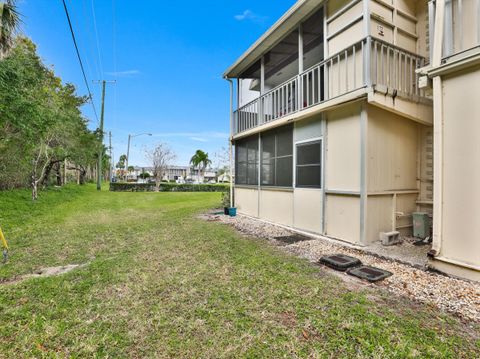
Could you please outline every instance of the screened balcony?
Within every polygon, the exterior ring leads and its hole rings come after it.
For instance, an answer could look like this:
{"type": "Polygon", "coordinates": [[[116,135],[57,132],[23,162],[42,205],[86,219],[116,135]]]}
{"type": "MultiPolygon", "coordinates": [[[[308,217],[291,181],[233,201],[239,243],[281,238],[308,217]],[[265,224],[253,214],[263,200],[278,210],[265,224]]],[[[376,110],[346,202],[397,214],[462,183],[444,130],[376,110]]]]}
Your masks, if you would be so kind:
{"type": "MultiPolygon", "coordinates": [[[[447,62],[449,58],[475,48],[480,48],[480,0],[445,0],[444,25],[444,37],[442,53],[443,62],[447,62]]],[[[436,1],[430,1],[429,5],[431,17],[434,18],[436,10],[436,1]]],[[[434,33],[434,23],[432,20],[430,32],[434,33]]]]}
{"type": "MultiPolygon", "coordinates": [[[[416,100],[424,96],[424,92],[418,86],[418,76],[415,70],[425,65],[425,58],[378,39],[368,36],[360,41],[310,67],[306,70],[296,75],[266,91],[261,91],[262,95],[243,105],[234,112],[234,134],[238,134],[270,122],[295,114],[331,100],[364,88],[374,88],[386,94],[416,100]]],[[[253,80],[251,88],[257,84],[253,80]]],[[[299,46],[295,42],[291,46],[299,46]]]]}

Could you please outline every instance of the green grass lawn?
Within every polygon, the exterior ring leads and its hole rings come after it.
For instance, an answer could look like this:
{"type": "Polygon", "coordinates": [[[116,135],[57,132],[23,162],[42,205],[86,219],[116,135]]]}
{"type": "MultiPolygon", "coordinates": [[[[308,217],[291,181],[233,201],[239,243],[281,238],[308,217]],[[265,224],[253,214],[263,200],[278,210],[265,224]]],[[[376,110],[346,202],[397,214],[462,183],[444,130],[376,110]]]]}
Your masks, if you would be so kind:
{"type": "Polygon", "coordinates": [[[220,193],[121,193],[97,192],[93,185],[75,186],[43,192],[37,204],[30,201],[28,191],[0,192],[0,220],[11,246],[11,260],[0,267],[0,279],[8,280],[43,267],[88,263],[82,267],[61,276],[28,279],[12,284],[0,284],[0,358],[32,357],[89,357],[130,358],[161,357],[199,358],[246,357],[251,358],[314,357],[353,358],[427,357],[480,358],[479,327],[458,320],[429,307],[417,305],[375,289],[351,290],[340,280],[323,272],[319,267],[284,253],[261,240],[243,237],[227,226],[197,219],[195,215],[220,204],[220,193]]]}

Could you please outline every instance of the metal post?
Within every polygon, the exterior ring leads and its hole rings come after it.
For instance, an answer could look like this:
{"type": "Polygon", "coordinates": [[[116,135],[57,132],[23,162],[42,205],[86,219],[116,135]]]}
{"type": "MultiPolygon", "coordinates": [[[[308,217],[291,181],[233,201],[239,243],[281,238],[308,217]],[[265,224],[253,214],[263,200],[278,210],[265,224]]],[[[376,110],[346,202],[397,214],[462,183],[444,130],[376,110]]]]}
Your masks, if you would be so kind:
{"type": "Polygon", "coordinates": [[[109,150],[110,162],[110,166],[109,177],[110,181],[112,181],[113,175],[113,163],[112,146],[112,134],[110,130],[109,132],[109,150]]]}
{"type": "Polygon", "coordinates": [[[298,55],[299,74],[301,74],[304,70],[304,59],[303,61],[304,54],[304,50],[303,31],[303,26],[301,23],[298,27],[298,47],[299,57],[298,55]]]}
{"type": "Polygon", "coordinates": [[[128,138],[127,152],[126,161],[126,165],[125,170],[127,171],[126,173],[128,174],[128,170],[129,156],[130,144],[131,140],[131,136],[129,133],[128,138]]]}
{"type": "Polygon", "coordinates": [[[232,173],[233,163],[233,146],[232,144],[234,128],[234,119],[233,112],[234,88],[233,81],[228,78],[224,78],[229,82],[230,86],[230,127],[229,150],[229,162],[230,166],[229,170],[230,178],[230,207],[234,207],[233,194],[233,177],[232,173]]]}
{"type": "Polygon", "coordinates": [[[102,82],[102,102],[101,109],[100,128],[99,126],[100,134],[100,146],[98,155],[97,168],[97,190],[101,190],[102,165],[104,151],[103,144],[104,132],[103,134],[104,128],[104,108],[105,92],[106,82],[104,79],[102,82]]]}
{"type": "Polygon", "coordinates": [[[257,112],[258,110],[258,118],[257,125],[260,125],[264,123],[264,113],[265,113],[264,109],[265,105],[263,96],[265,92],[265,56],[261,56],[261,66],[260,85],[260,95],[257,112]]]}

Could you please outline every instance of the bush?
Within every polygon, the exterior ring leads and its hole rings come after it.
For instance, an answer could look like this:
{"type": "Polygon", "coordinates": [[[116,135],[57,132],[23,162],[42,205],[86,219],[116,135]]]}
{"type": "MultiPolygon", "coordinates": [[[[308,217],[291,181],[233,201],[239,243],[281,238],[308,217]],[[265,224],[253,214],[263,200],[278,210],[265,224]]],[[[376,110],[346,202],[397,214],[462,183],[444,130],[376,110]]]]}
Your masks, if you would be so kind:
{"type": "MultiPolygon", "coordinates": [[[[160,191],[163,192],[225,192],[229,190],[229,185],[223,184],[188,184],[166,183],[162,182],[160,186],[160,191]]],[[[110,191],[119,192],[150,192],[155,191],[155,183],[134,183],[116,182],[114,183],[110,183],[110,191]]]]}

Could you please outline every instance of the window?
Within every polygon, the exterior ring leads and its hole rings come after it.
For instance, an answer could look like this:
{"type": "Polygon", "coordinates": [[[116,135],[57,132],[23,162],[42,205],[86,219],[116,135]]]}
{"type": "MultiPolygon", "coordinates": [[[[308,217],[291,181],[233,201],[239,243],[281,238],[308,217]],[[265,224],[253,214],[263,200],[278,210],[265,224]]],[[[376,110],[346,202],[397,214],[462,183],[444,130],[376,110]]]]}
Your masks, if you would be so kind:
{"type": "Polygon", "coordinates": [[[253,136],[248,138],[240,140],[236,142],[236,152],[235,150],[236,158],[236,177],[235,182],[236,184],[253,185],[258,185],[258,136],[253,136]]]}
{"type": "Polygon", "coordinates": [[[262,134],[261,139],[261,185],[268,186],[272,186],[291,187],[293,180],[293,126],[286,126],[262,134]]]}
{"type": "Polygon", "coordinates": [[[296,183],[296,187],[313,188],[321,188],[321,148],[322,144],[320,140],[319,141],[304,143],[297,145],[296,183]]]}

